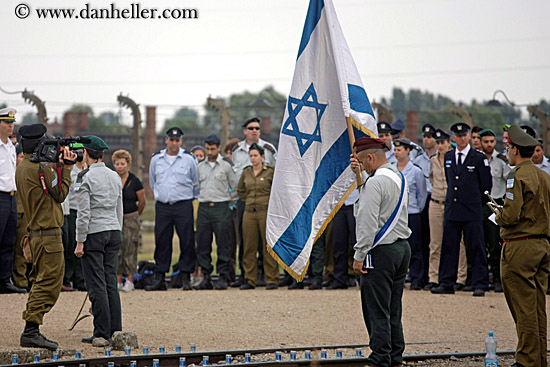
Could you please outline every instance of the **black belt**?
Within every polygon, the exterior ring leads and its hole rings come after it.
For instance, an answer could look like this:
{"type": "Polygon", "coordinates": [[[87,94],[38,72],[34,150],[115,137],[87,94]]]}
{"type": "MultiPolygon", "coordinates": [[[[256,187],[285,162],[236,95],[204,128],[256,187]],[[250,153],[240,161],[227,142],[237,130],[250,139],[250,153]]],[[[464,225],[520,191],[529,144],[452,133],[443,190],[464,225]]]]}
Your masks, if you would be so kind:
{"type": "Polygon", "coordinates": [[[227,206],[228,204],[228,202],[226,201],[222,202],[200,202],[199,205],[212,207],[217,206],[227,206]]]}
{"type": "Polygon", "coordinates": [[[264,211],[268,209],[268,207],[266,206],[250,207],[246,206],[245,209],[245,211],[252,212],[257,212],[264,211]]]}
{"type": "Polygon", "coordinates": [[[157,202],[164,205],[170,205],[170,206],[185,202],[192,201],[192,199],[188,199],[186,200],[182,200],[171,202],[159,202],[161,201],[157,202]]]}
{"type": "Polygon", "coordinates": [[[444,201],[441,201],[436,199],[430,198],[430,200],[438,204],[444,204],[444,201]]]}
{"type": "Polygon", "coordinates": [[[533,235],[535,236],[521,237],[523,238],[506,239],[502,239],[502,240],[504,243],[509,242],[521,241],[525,240],[538,239],[549,239],[549,237],[545,235],[533,235]]]}
{"type": "Polygon", "coordinates": [[[10,196],[14,196],[16,192],[17,191],[4,192],[6,191],[0,191],[0,194],[3,195],[10,196]]]}

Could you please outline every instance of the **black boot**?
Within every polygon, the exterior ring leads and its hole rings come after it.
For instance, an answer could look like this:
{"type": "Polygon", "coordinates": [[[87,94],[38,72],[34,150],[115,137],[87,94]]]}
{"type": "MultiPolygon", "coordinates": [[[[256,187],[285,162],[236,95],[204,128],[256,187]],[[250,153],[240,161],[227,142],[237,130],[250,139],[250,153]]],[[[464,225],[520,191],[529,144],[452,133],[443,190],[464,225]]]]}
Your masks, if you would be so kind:
{"type": "Polygon", "coordinates": [[[290,290],[299,289],[303,289],[304,287],[304,283],[302,282],[298,282],[294,279],[293,278],[291,285],[287,288],[290,290]]]}
{"type": "Polygon", "coordinates": [[[237,279],[233,282],[231,282],[230,287],[235,288],[239,288],[244,283],[243,280],[243,276],[242,274],[237,277],[237,279]]]}
{"type": "Polygon", "coordinates": [[[292,284],[292,280],[293,280],[291,276],[286,272],[285,271],[283,278],[280,280],[278,285],[279,287],[288,286],[292,284]]]}
{"type": "Polygon", "coordinates": [[[200,290],[209,290],[213,289],[213,285],[210,274],[204,274],[204,278],[203,279],[199,285],[197,289],[200,290]]]}
{"type": "Polygon", "coordinates": [[[58,350],[58,343],[50,340],[45,337],[40,333],[39,329],[39,325],[33,322],[29,322],[27,321],[23,332],[20,338],[20,344],[22,347],[41,348],[45,348],[51,350],[58,350]]]}
{"type": "Polygon", "coordinates": [[[218,290],[223,290],[227,289],[227,284],[226,275],[222,274],[219,274],[218,278],[214,285],[215,289],[218,290]]]}
{"type": "Polygon", "coordinates": [[[146,292],[147,291],[154,291],[161,290],[165,291],[167,290],[167,286],[164,277],[164,273],[159,273],[155,272],[154,275],[154,279],[152,284],[145,287],[146,292]]]}
{"type": "Polygon", "coordinates": [[[309,290],[315,290],[322,289],[322,277],[315,277],[312,281],[309,286],[309,290]]]}
{"type": "Polygon", "coordinates": [[[4,280],[0,280],[0,294],[15,293],[27,293],[26,289],[24,288],[20,288],[16,286],[12,283],[10,278],[4,280]]]}
{"type": "Polygon", "coordinates": [[[182,289],[186,291],[188,290],[192,290],[192,288],[190,278],[190,273],[183,273],[182,285],[182,289]]]}

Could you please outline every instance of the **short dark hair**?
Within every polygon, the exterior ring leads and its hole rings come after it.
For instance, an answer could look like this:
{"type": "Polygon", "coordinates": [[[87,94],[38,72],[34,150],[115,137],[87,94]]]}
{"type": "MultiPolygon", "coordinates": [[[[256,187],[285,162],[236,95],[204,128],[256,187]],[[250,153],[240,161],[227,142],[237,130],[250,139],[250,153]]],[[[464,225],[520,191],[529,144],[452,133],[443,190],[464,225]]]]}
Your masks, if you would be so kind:
{"type": "Polygon", "coordinates": [[[516,147],[518,150],[522,158],[531,158],[534,153],[536,146],[527,147],[523,147],[515,145],[512,142],[512,146],[516,147]]]}
{"type": "Polygon", "coordinates": [[[87,149],[86,150],[91,158],[96,160],[99,159],[103,159],[103,152],[87,149]]]}

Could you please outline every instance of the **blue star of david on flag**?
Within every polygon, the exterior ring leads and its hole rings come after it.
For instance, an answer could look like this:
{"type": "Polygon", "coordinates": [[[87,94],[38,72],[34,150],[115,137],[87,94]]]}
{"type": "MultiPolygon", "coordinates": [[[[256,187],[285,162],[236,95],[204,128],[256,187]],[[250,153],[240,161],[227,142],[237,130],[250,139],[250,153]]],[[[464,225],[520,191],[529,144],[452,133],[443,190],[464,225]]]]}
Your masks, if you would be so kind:
{"type": "Polygon", "coordinates": [[[312,82],[301,99],[299,99],[289,96],[287,107],[289,115],[282,128],[282,133],[289,136],[294,136],[298,145],[301,156],[303,156],[314,141],[321,142],[320,122],[323,114],[328,104],[323,104],[318,102],[317,95],[313,84],[312,82]],[[315,109],[316,119],[316,126],[312,134],[300,131],[299,126],[297,121],[297,117],[304,107],[313,108],[315,109]]]}

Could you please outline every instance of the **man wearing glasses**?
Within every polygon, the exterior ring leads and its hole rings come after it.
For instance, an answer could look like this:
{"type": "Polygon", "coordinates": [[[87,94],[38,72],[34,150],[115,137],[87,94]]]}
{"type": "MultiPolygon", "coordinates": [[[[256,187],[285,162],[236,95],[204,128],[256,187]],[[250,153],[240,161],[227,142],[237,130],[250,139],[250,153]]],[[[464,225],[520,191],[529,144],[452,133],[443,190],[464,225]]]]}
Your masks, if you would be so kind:
{"type": "MultiPolygon", "coordinates": [[[[254,142],[265,149],[265,163],[274,166],[277,158],[277,150],[272,144],[260,139],[260,121],[256,116],[244,122],[242,126],[245,139],[234,146],[232,153],[232,158],[233,168],[237,177],[237,181],[240,179],[243,169],[251,164],[249,157],[249,148],[254,142]]],[[[237,210],[239,229],[239,260],[242,265],[242,221],[244,210],[244,202],[240,199],[237,203],[237,210]]],[[[258,266],[259,272],[257,286],[265,285],[263,279],[263,266],[258,266]]],[[[230,285],[233,287],[239,287],[242,283],[242,276],[244,273],[241,267],[241,277],[230,285]]],[[[263,252],[259,251],[260,255],[258,261],[263,263],[263,252]]],[[[260,247],[260,250],[264,248],[260,247]]]]}

